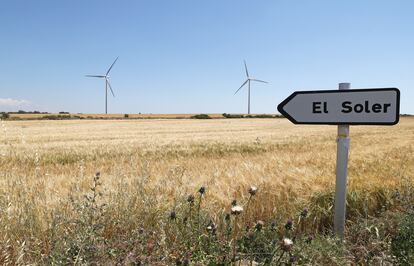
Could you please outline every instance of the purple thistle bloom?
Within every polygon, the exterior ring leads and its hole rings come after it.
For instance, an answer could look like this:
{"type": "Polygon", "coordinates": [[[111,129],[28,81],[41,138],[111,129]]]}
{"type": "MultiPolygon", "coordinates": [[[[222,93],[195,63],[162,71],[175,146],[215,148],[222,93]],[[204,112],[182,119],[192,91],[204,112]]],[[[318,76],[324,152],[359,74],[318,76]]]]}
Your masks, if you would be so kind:
{"type": "Polygon", "coordinates": [[[200,188],[198,192],[202,195],[204,194],[206,190],[204,186],[200,187],[200,188]]]}
{"type": "Polygon", "coordinates": [[[194,203],[194,199],[195,199],[194,195],[189,195],[187,199],[187,202],[191,204],[194,203]]]}
{"type": "Polygon", "coordinates": [[[291,230],[293,226],[293,220],[292,219],[288,219],[288,220],[285,225],[286,230],[291,230]]]}
{"type": "Polygon", "coordinates": [[[312,236],[308,236],[307,240],[306,238],[306,243],[310,244],[313,240],[315,238],[312,236]]]}
{"type": "Polygon", "coordinates": [[[231,204],[232,206],[236,206],[237,204],[237,200],[233,200],[231,204]]]}
{"type": "Polygon", "coordinates": [[[308,208],[304,208],[301,213],[300,215],[302,218],[306,218],[308,215],[308,208]]]}

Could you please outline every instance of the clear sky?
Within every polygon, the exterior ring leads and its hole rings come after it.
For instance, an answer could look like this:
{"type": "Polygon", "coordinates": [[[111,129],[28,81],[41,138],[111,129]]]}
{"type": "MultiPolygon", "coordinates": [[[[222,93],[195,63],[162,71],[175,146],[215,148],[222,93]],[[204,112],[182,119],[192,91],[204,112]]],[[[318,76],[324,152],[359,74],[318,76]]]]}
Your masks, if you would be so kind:
{"type": "Polygon", "coordinates": [[[110,75],[117,98],[109,97],[109,113],[234,113],[247,112],[247,89],[233,95],[244,80],[243,58],[247,60],[250,74],[271,84],[252,84],[252,113],[276,113],[276,105],[295,90],[336,89],[339,82],[351,82],[353,88],[398,87],[402,92],[401,112],[414,114],[414,0],[350,0],[344,1],[324,0],[270,0],[266,1],[240,0],[162,0],[133,1],[75,0],[67,1],[45,0],[34,1],[2,0],[0,4],[0,110],[12,110],[69,111],[75,113],[104,113],[104,80],[85,78],[84,74],[103,74],[115,58],[120,56],[110,75]]]}

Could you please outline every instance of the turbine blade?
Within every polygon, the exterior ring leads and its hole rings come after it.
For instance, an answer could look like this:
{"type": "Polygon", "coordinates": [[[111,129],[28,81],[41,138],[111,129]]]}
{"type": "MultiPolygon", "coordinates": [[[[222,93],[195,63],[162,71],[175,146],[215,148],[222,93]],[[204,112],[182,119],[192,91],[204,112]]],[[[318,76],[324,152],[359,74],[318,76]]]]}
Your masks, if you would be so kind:
{"type": "Polygon", "coordinates": [[[105,76],[101,75],[85,75],[85,77],[94,77],[101,78],[105,78],[105,76]]]}
{"type": "Polygon", "coordinates": [[[246,75],[249,79],[249,75],[246,62],[244,59],[244,63],[246,75]]]}
{"type": "Polygon", "coordinates": [[[106,81],[108,85],[113,96],[114,98],[115,96],[115,95],[112,88],[108,79],[106,81]]]}
{"type": "Polygon", "coordinates": [[[106,73],[106,77],[108,75],[114,65],[118,59],[120,57],[117,57],[110,67],[106,73]]]}
{"type": "Polygon", "coordinates": [[[264,83],[269,83],[269,82],[257,79],[252,79],[250,80],[264,83]]]}
{"type": "Polygon", "coordinates": [[[249,80],[246,80],[234,94],[234,95],[245,85],[246,85],[249,80]]]}

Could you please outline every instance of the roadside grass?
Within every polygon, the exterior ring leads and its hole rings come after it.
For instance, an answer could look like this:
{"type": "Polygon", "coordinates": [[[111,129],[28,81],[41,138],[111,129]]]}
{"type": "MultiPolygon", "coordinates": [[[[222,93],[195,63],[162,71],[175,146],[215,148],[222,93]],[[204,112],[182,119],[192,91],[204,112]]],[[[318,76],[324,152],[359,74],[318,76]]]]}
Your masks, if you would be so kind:
{"type": "Polygon", "coordinates": [[[21,188],[12,193],[13,199],[1,197],[1,215],[2,241],[0,245],[0,264],[67,264],[82,265],[86,264],[159,265],[188,265],[196,263],[203,265],[290,265],[294,264],[331,265],[345,265],[349,263],[368,264],[401,263],[412,262],[413,255],[412,242],[413,218],[414,193],[412,180],[392,189],[376,188],[372,190],[351,190],[348,195],[347,233],[344,243],[332,235],[332,191],[322,191],[299,203],[292,202],[288,213],[285,209],[284,218],[277,213],[270,219],[261,219],[256,210],[267,204],[261,195],[267,195],[267,187],[259,189],[254,186],[247,188],[244,196],[233,200],[227,207],[217,212],[209,208],[210,192],[208,187],[202,187],[190,194],[177,197],[172,205],[162,202],[162,198],[156,196],[158,192],[145,181],[145,177],[137,179],[134,185],[135,193],[131,193],[131,186],[122,184],[109,194],[103,192],[102,187],[105,177],[98,173],[91,180],[89,190],[76,193],[77,187],[74,183],[72,192],[54,210],[43,210],[38,199],[25,196],[31,192],[21,188]],[[14,207],[10,202],[19,203],[14,207]]]}

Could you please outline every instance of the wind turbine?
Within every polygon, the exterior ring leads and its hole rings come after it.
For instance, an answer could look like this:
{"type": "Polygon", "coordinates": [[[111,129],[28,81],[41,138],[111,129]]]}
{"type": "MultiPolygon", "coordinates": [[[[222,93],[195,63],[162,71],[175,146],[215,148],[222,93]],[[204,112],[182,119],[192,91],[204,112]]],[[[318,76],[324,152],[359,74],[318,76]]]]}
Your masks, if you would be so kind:
{"type": "Polygon", "coordinates": [[[261,80],[253,78],[250,77],[249,74],[246,63],[245,59],[244,61],[245,71],[247,79],[246,80],[234,94],[235,95],[241,88],[247,84],[248,84],[248,114],[250,114],[250,85],[251,81],[261,82],[264,83],[268,83],[268,82],[261,80]]]}
{"type": "Polygon", "coordinates": [[[84,75],[87,77],[92,77],[105,79],[105,114],[107,114],[107,101],[108,95],[107,97],[108,91],[108,86],[110,90],[114,98],[115,96],[115,95],[113,91],[109,81],[110,77],[109,78],[109,73],[114,65],[118,59],[118,56],[114,61],[110,67],[107,71],[105,75],[84,75]]]}

